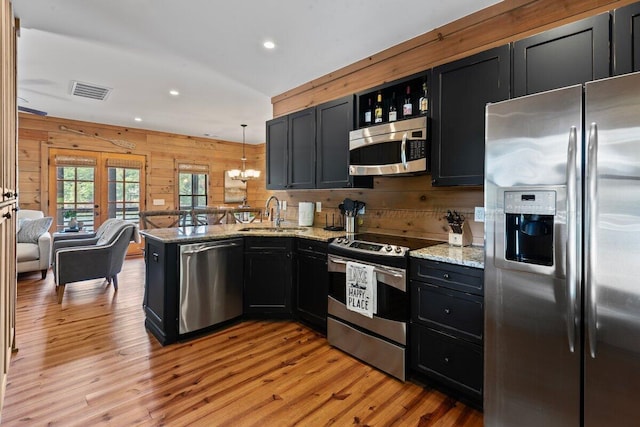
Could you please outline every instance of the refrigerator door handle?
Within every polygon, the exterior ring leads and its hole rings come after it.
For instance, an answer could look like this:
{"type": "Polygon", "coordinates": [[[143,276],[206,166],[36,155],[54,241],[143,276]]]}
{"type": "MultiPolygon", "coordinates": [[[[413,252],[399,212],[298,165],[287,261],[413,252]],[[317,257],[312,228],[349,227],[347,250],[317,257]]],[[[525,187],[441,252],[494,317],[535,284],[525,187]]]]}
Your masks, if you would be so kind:
{"type": "Polygon", "coordinates": [[[598,132],[597,125],[595,122],[590,125],[588,144],[587,189],[587,212],[586,219],[588,232],[586,237],[588,241],[587,246],[588,251],[585,277],[587,300],[586,314],[587,320],[587,331],[590,354],[592,358],[596,358],[597,310],[597,291],[595,281],[595,275],[597,240],[596,242],[597,230],[596,224],[597,212],[597,165],[598,143],[598,132]]]}
{"type": "Polygon", "coordinates": [[[576,310],[577,288],[577,279],[576,268],[577,258],[576,254],[577,250],[576,208],[577,200],[577,130],[574,125],[570,129],[567,156],[567,168],[566,172],[567,182],[567,229],[566,252],[566,281],[567,303],[567,315],[566,319],[569,349],[572,354],[575,350],[576,322],[575,323],[576,310]]]}

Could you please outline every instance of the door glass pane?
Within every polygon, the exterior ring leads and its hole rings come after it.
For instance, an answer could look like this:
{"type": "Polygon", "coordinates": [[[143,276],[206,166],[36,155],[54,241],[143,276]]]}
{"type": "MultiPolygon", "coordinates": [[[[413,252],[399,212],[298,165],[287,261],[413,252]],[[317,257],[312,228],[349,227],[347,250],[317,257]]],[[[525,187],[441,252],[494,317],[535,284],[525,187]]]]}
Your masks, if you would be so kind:
{"type": "Polygon", "coordinates": [[[137,222],[139,218],[140,206],[140,169],[117,167],[109,167],[107,175],[108,177],[108,218],[118,218],[137,222]]]}
{"type": "MultiPolygon", "coordinates": [[[[179,209],[188,210],[197,207],[207,207],[207,174],[189,173],[180,173],[179,176],[178,188],[179,192],[179,209]]],[[[192,220],[191,216],[187,216],[186,225],[191,225],[192,220]]]]}
{"type": "Polygon", "coordinates": [[[95,186],[94,181],[95,175],[95,171],[94,167],[62,166],[58,166],[56,176],[56,216],[57,220],[56,227],[57,231],[62,231],[65,229],[74,229],[74,222],[77,228],[81,228],[88,231],[94,231],[95,203],[95,186]]]}

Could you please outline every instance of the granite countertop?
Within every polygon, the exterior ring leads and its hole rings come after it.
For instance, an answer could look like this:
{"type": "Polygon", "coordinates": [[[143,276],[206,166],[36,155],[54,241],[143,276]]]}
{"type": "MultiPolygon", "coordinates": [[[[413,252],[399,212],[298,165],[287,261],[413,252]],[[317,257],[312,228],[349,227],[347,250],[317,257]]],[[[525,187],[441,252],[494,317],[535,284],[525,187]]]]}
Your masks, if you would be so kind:
{"type": "Polygon", "coordinates": [[[460,265],[484,269],[484,247],[480,246],[471,246],[465,247],[453,246],[448,243],[445,243],[410,251],[410,257],[426,259],[460,265]]]}
{"type": "Polygon", "coordinates": [[[295,224],[283,223],[281,227],[286,230],[275,232],[260,229],[271,228],[271,225],[265,225],[265,223],[255,223],[253,224],[222,224],[206,226],[164,228],[144,230],[140,230],[141,235],[166,243],[185,243],[218,240],[227,238],[252,236],[269,237],[298,237],[321,241],[328,241],[333,238],[342,236],[346,233],[343,231],[328,231],[318,227],[303,227],[299,230],[293,228],[300,228],[295,224]],[[255,231],[240,231],[247,228],[258,229],[255,231]]]}

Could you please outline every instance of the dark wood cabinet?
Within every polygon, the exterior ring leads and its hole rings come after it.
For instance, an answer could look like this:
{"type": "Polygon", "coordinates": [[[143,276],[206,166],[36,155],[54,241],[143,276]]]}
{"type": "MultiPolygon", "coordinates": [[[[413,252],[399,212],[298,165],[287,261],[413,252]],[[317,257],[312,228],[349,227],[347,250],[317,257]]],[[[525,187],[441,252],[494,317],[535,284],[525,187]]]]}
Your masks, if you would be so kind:
{"type": "Polygon", "coordinates": [[[355,187],[370,188],[374,185],[372,177],[350,177],[349,172],[349,133],[353,128],[353,96],[348,96],[275,119],[267,121],[266,166],[266,187],[271,190],[289,189],[344,188],[355,187]]]}
{"type": "Polygon", "coordinates": [[[585,82],[610,76],[610,53],[609,49],[610,33],[610,13],[605,13],[553,29],[513,43],[513,96],[517,97],[585,82]]]}
{"type": "Polygon", "coordinates": [[[178,289],[178,245],[159,242],[148,237],[145,240],[145,256],[146,260],[145,267],[146,271],[145,290],[143,301],[143,306],[145,313],[145,325],[159,341],[163,345],[175,342],[178,336],[177,321],[178,289]]]}
{"type": "Polygon", "coordinates": [[[635,3],[615,10],[614,9],[613,16],[613,74],[616,75],[640,71],[640,3],[635,3]]]}
{"type": "Polygon", "coordinates": [[[293,242],[292,238],[270,237],[246,237],[245,242],[245,250],[244,259],[245,271],[243,302],[244,314],[248,316],[262,316],[267,315],[275,317],[290,317],[292,312],[291,307],[291,298],[293,279],[292,247],[293,242]]]}
{"type": "Polygon", "coordinates": [[[508,44],[450,63],[434,68],[433,72],[432,95],[433,99],[432,116],[432,185],[437,186],[468,185],[482,185],[484,180],[485,105],[489,102],[495,102],[508,99],[510,95],[510,49],[508,44]]]}
{"type": "Polygon", "coordinates": [[[465,397],[476,404],[481,404],[483,385],[483,347],[484,327],[483,270],[476,268],[449,264],[435,261],[411,258],[410,263],[410,282],[411,302],[410,339],[411,369],[420,376],[435,380],[465,397]]]}
{"type": "Polygon", "coordinates": [[[349,172],[349,133],[354,127],[354,108],[353,95],[323,104],[316,107],[316,188],[345,188],[354,186],[365,187],[371,187],[372,177],[350,177],[349,172]]]}
{"type": "Polygon", "coordinates": [[[292,114],[288,116],[288,159],[287,166],[288,176],[286,189],[310,189],[315,188],[316,140],[316,125],[315,108],[310,108],[292,114]]]}
{"type": "Polygon", "coordinates": [[[295,303],[294,307],[296,315],[299,319],[326,334],[328,288],[327,253],[327,243],[305,239],[297,239],[296,244],[296,262],[295,303]]]}
{"type": "Polygon", "coordinates": [[[288,149],[287,145],[288,137],[288,116],[284,116],[266,122],[266,187],[273,190],[284,189],[288,183],[288,171],[287,167],[288,159],[288,149]]]}

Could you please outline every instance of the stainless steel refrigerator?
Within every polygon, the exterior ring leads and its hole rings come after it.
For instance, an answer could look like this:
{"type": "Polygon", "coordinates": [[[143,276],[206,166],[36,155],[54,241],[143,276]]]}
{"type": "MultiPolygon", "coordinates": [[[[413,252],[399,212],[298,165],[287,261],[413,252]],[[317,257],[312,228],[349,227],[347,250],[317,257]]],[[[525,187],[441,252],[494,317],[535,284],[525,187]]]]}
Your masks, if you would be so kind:
{"type": "Polygon", "coordinates": [[[486,111],[485,218],[485,346],[484,419],[487,427],[502,426],[640,426],[640,74],[636,73],[565,88],[488,105],[486,111]]]}

